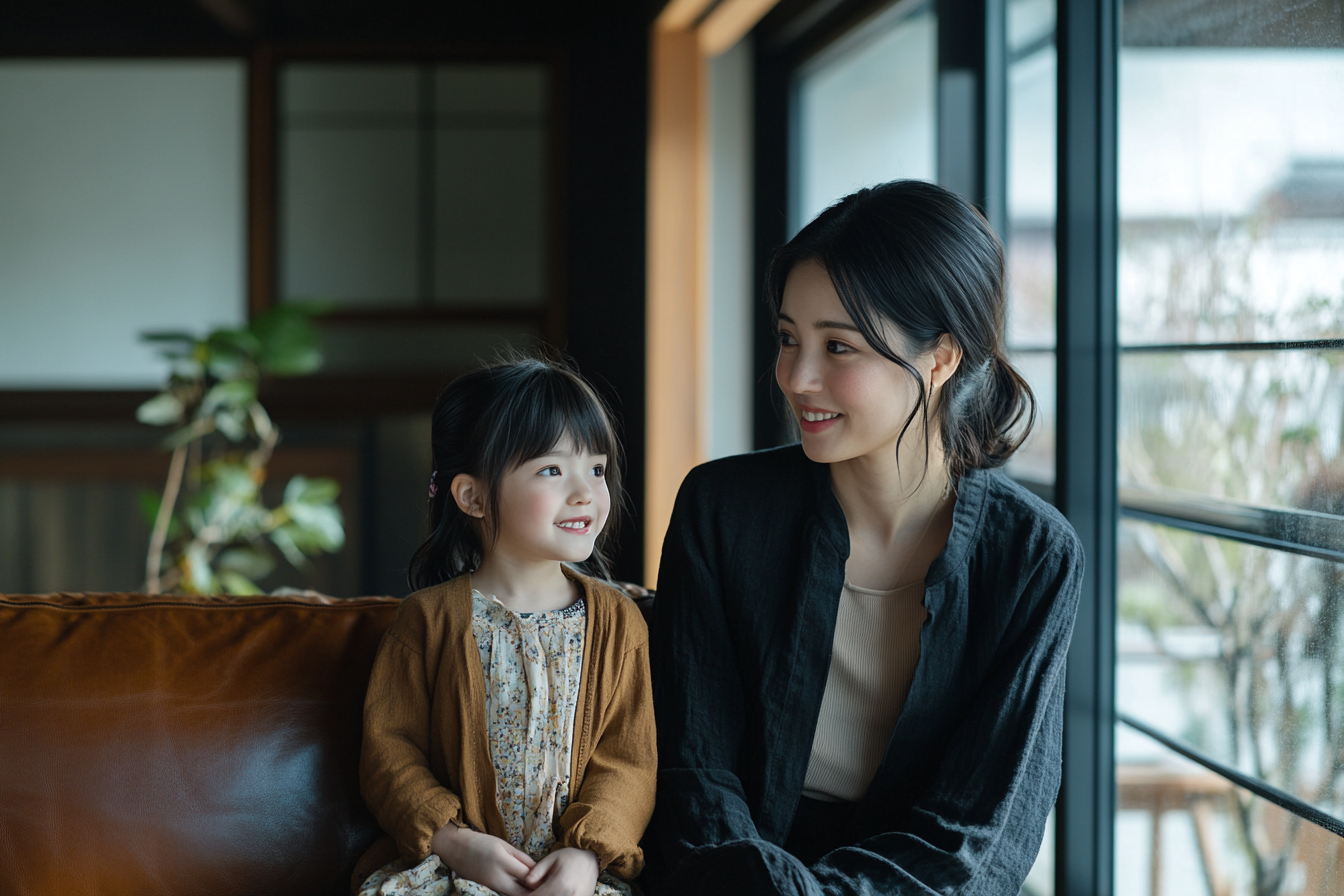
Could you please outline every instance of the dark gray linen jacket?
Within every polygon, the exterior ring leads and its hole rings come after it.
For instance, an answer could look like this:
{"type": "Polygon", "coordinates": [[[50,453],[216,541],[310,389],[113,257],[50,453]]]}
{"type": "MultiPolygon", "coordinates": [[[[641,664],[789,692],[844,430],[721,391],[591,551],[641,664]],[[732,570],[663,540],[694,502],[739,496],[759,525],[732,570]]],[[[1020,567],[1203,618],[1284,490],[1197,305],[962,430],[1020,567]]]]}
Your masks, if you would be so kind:
{"type": "MultiPolygon", "coordinates": [[[[1084,553],[1073,529],[1056,510],[998,472],[971,470],[959,481],[952,528],[946,547],[927,572],[920,657],[909,694],[875,778],[855,809],[854,845],[830,851],[808,869],[825,894],[920,894],[1014,896],[1033,863],[1060,783],[1065,660],[1081,589],[1084,553]]],[[[829,467],[811,462],[797,445],[709,462],[691,471],[680,489],[661,558],[653,632],[654,683],[660,769],[653,835],[665,873],[684,870],[715,846],[752,840],[784,845],[799,803],[826,681],[849,544],[846,521],[831,489],[829,467]]]]}

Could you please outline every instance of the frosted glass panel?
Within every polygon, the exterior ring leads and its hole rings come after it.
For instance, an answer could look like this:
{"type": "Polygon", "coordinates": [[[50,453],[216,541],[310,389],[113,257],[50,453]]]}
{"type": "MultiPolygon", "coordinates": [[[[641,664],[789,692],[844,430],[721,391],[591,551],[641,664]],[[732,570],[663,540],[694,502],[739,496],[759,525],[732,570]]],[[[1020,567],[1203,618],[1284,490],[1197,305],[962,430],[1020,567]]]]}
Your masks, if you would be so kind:
{"type": "Polygon", "coordinates": [[[541,66],[442,66],[435,72],[435,96],[437,112],[441,115],[480,113],[517,116],[528,122],[541,124],[545,100],[545,72],[541,66]]]}
{"type": "Polygon", "coordinates": [[[153,386],[163,379],[163,365],[136,338],[144,329],[192,329],[242,322],[244,315],[244,65],[237,61],[22,61],[0,61],[0,388],[128,388],[153,386]]]}
{"type": "Polygon", "coordinates": [[[797,82],[798,126],[795,196],[791,217],[796,231],[830,204],[859,188],[899,178],[936,179],[936,65],[937,31],[935,15],[927,9],[889,23],[878,24],[854,42],[844,42],[820,61],[804,69],[797,82]]]}
{"type": "Polygon", "coordinates": [[[287,299],[318,299],[344,304],[377,305],[411,305],[416,293],[416,132],[411,128],[355,130],[326,128],[293,130],[287,135],[282,180],[284,186],[282,292],[287,299]]]}
{"type": "Polygon", "coordinates": [[[543,136],[538,128],[524,129],[440,129],[438,136],[438,212],[436,276],[438,304],[483,304],[482,299],[495,306],[535,306],[540,304],[544,286],[543,177],[543,136]]]}
{"type": "MultiPolygon", "coordinates": [[[[413,126],[418,107],[417,69],[410,65],[333,64],[292,66],[285,69],[282,78],[282,101],[287,120],[293,121],[296,116],[378,115],[401,119],[403,123],[413,126]]],[[[305,122],[319,126],[321,121],[305,122]]]]}
{"type": "Polygon", "coordinates": [[[352,308],[385,309],[468,307],[478,310],[540,308],[546,292],[546,71],[542,65],[400,65],[339,63],[290,65],[282,73],[284,119],[281,174],[281,295],[284,300],[317,299],[352,308]]]}

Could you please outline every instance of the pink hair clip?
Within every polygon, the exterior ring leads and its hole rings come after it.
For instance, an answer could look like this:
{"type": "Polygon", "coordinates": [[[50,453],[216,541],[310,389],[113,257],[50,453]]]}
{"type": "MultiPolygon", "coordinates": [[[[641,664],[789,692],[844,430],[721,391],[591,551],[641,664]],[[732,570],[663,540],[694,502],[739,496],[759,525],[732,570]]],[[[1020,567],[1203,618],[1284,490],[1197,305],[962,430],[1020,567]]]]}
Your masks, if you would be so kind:
{"type": "Polygon", "coordinates": [[[438,471],[433,471],[431,475],[428,490],[429,498],[433,499],[437,493],[437,486],[435,480],[438,471]]]}

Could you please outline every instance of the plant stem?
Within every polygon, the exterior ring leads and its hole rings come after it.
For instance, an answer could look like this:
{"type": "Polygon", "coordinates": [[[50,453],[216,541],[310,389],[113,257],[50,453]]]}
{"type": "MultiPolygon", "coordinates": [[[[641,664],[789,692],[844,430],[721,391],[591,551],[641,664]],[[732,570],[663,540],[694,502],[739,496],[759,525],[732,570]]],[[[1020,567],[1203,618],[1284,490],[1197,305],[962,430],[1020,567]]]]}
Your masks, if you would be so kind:
{"type": "Polygon", "coordinates": [[[160,577],[163,553],[172,517],[172,513],[181,487],[187,451],[187,444],[177,446],[173,453],[163,497],[157,514],[146,561],[146,578],[145,593],[156,594],[160,592],[160,577]]]}

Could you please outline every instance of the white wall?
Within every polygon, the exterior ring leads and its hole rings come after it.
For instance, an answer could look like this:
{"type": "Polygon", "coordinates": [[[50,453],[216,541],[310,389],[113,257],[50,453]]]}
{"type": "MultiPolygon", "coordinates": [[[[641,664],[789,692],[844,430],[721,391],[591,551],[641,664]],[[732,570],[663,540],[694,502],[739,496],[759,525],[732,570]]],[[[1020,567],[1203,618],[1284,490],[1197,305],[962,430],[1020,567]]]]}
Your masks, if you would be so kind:
{"type": "Polygon", "coordinates": [[[241,323],[245,316],[244,64],[240,61],[10,61],[0,61],[0,388],[120,388],[153,386],[163,380],[165,368],[136,338],[148,329],[202,329],[213,325],[241,323]]]}
{"type": "Polygon", "coordinates": [[[752,362],[752,326],[754,294],[752,251],[753,154],[752,47],[749,37],[719,57],[710,60],[708,68],[709,132],[709,245],[707,249],[707,316],[705,392],[702,396],[704,447],[706,460],[749,451],[752,447],[752,384],[755,374],[752,362]]]}

